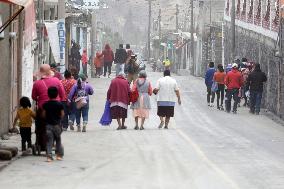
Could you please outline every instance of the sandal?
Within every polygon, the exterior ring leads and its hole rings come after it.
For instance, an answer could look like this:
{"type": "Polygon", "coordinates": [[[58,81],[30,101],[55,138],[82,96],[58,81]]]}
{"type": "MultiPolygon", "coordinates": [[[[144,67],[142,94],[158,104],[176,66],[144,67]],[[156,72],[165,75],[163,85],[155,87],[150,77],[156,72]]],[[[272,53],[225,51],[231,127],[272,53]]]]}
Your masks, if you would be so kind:
{"type": "Polygon", "coordinates": [[[142,126],[141,125],[140,130],[144,130],[144,127],[142,126]]]}
{"type": "Polygon", "coordinates": [[[163,127],[164,123],[165,122],[161,122],[158,128],[161,129],[163,127]]]}
{"type": "Polygon", "coordinates": [[[134,129],[136,130],[139,130],[139,127],[137,126],[136,125],[134,129]]]}
{"type": "Polygon", "coordinates": [[[127,126],[122,126],[121,129],[127,129],[127,126]]]}

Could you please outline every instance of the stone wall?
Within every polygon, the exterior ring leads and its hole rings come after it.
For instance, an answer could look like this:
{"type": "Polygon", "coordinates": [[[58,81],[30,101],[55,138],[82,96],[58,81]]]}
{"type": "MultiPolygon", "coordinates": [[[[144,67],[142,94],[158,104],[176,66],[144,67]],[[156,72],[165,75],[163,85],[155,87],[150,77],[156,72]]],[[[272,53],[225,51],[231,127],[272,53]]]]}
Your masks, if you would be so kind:
{"type": "MultiPolygon", "coordinates": [[[[9,26],[4,32],[5,36],[3,37],[5,38],[0,40],[0,50],[1,48],[0,55],[0,68],[1,66],[0,73],[0,124],[0,135],[1,135],[9,130],[8,129],[10,123],[11,109],[10,111],[11,93],[11,69],[10,52],[9,31],[9,26]]],[[[2,17],[3,22],[8,19],[8,15],[10,15],[10,10],[9,5],[3,4],[5,3],[0,3],[0,13],[2,17]]]]}
{"type": "MultiPolygon", "coordinates": [[[[236,30],[236,54],[240,57],[245,57],[252,61],[260,63],[262,70],[266,73],[268,77],[268,81],[265,85],[263,100],[262,104],[263,108],[274,113],[283,119],[284,113],[284,97],[283,90],[284,86],[283,77],[284,72],[283,70],[283,66],[280,62],[279,58],[274,56],[276,48],[276,41],[263,35],[248,30],[243,28],[237,27],[236,30]]],[[[224,61],[226,66],[230,62],[231,46],[231,36],[230,23],[225,21],[224,30],[224,61]]]]}

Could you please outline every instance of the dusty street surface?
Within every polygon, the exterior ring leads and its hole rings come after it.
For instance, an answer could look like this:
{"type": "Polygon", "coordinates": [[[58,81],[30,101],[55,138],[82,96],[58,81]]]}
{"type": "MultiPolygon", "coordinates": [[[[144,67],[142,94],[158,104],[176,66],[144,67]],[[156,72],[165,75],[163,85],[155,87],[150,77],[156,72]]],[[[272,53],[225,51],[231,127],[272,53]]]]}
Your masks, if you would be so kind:
{"type": "MultiPolygon", "coordinates": [[[[60,162],[47,163],[45,157],[30,156],[21,158],[0,172],[0,189],[7,189],[86,189],[196,189],[283,189],[284,183],[284,128],[262,115],[258,116],[247,115],[248,109],[241,108],[238,115],[228,114],[206,106],[206,90],[202,80],[198,78],[180,76],[176,78],[180,86],[182,95],[182,106],[177,106],[175,119],[171,122],[169,130],[158,130],[159,121],[156,115],[155,97],[152,97],[152,110],[150,119],[146,121],[145,130],[141,131],[133,130],[134,124],[131,111],[129,111],[129,118],[126,123],[128,130],[119,131],[115,130],[117,126],[115,121],[110,127],[103,127],[98,124],[99,119],[103,111],[107,90],[110,80],[104,78],[91,80],[95,90],[95,94],[91,99],[91,108],[89,116],[90,120],[87,133],[80,133],[68,131],[63,133],[63,143],[65,147],[65,154],[64,161],[60,162]]],[[[154,85],[160,73],[150,73],[150,77],[154,85]]]]}

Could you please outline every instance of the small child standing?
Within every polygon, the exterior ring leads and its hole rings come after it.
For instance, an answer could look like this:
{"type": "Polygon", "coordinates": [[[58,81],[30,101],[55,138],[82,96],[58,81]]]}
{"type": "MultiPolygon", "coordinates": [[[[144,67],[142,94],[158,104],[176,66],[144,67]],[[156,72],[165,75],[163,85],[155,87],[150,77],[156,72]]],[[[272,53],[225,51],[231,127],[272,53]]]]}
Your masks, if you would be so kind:
{"type": "Polygon", "coordinates": [[[52,148],[55,140],[56,144],[56,159],[58,160],[62,160],[63,155],[63,151],[61,141],[61,135],[62,131],[61,124],[61,120],[64,116],[64,108],[62,104],[58,101],[56,99],[58,95],[58,89],[55,87],[49,87],[48,89],[48,93],[49,101],[46,102],[43,106],[43,115],[46,121],[46,125],[47,143],[47,162],[51,162],[53,161],[52,152],[52,148]]]}
{"type": "Polygon", "coordinates": [[[17,114],[14,120],[13,127],[14,128],[15,128],[18,121],[19,120],[20,133],[22,141],[22,152],[26,152],[27,148],[26,147],[26,143],[28,144],[28,148],[31,153],[32,144],[31,137],[31,132],[32,122],[34,118],[35,120],[35,113],[30,109],[31,107],[31,103],[29,98],[27,97],[22,97],[20,100],[20,107],[17,112],[17,114]]]}

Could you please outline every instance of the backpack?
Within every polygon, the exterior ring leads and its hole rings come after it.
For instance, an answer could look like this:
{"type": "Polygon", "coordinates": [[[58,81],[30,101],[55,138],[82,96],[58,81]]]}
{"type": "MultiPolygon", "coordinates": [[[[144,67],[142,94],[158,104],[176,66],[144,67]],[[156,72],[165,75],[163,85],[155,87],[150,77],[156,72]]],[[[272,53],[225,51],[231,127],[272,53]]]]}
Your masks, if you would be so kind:
{"type": "Polygon", "coordinates": [[[136,61],[130,61],[127,65],[127,72],[131,74],[134,74],[138,72],[139,68],[139,66],[136,61]]]}
{"type": "Polygon", "coordinates": [[[87,105],[87,97],[86,99],[87,95],[85,90],[85,86],[81,86],[83,87],[80,89],[77,88],[76,96],[75,101],[77,109],[80,109],[86,105],[87,105]]]}

